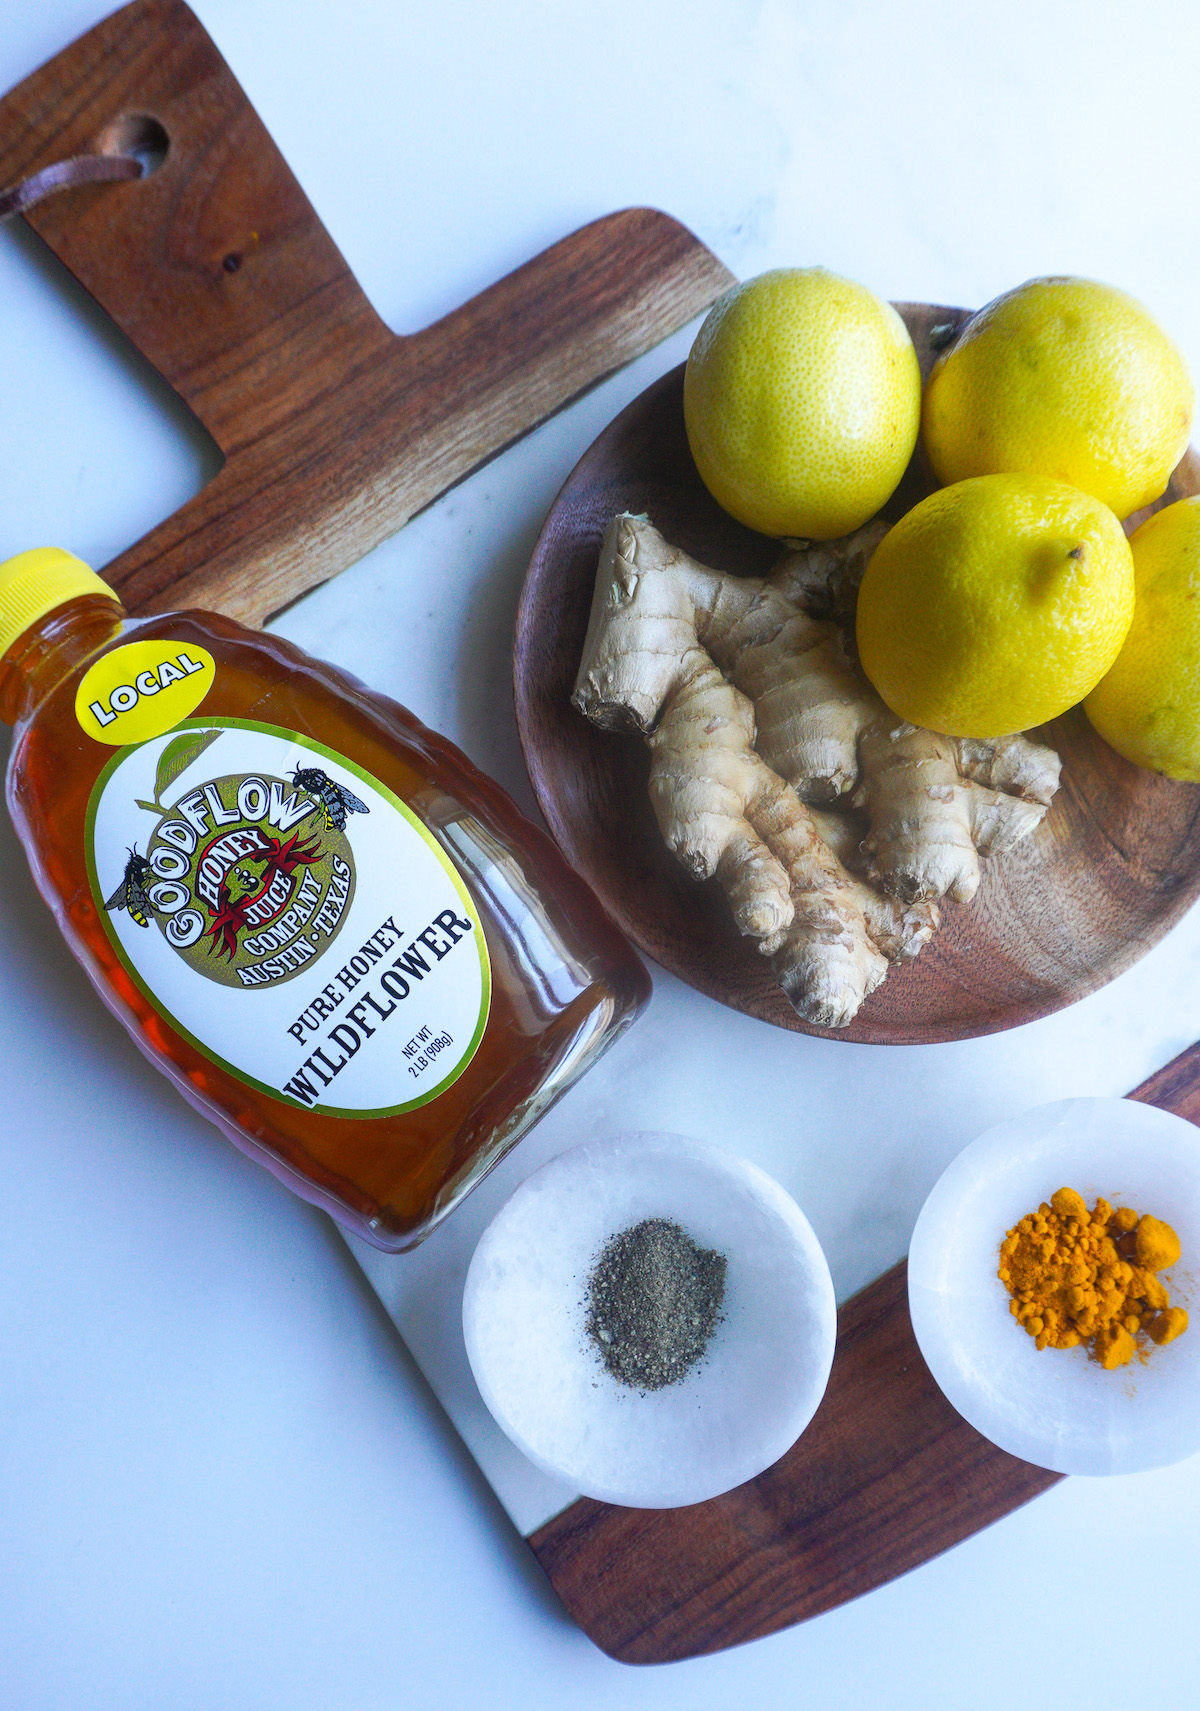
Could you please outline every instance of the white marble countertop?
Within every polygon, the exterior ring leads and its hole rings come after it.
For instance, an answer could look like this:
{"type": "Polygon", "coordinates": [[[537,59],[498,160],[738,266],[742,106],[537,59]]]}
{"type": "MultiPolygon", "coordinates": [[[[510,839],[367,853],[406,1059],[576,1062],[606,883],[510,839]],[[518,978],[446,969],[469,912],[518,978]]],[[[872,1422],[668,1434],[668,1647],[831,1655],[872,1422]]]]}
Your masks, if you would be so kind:
{"type": "MultiPolygon", "coordinates": [[[[568,1621],[332,1226],[243,1159],[176,1099],[99,1007],[53,931],[5,818],[0,823],[0,997],[5,1023],[5,1118],[0,1133],[0,1702],[16,1711],[434,1707],[824,1705],[1068,1707],[1121,1699],[1190,1704],[1200,1658],[1200,1458],[1152,1475],[1067,1483],[932,1564],[817,1621],[728,1655],[638,1672],[605,1660],[568,1621]]],[[[200,0],[199,10],[382,315],[398,331],[422,325],[589,218],[629,203],[653,203],[684,219],[739,274],[819,260],[892,297],[974,304],[1036,272],[1077,271],[1123,284],[1155,308],[1200,374],[1200,239],[1186,186],[1197,143],[1200,25],[1182,4],[1103,4],[961,6],[801,0],[615,0],[586,14],[529,0],[397,8],[376,0],[200,0]]],[[[1194,913],[1138,967],[1073,1009],[1002,1036],[940,1047],[884,1050],[787,1035],[723,1009],[659,974],[650,1011],[420,1254],[405,1284],[405,1334],[483,1463],[506,1454],[445,1356],[445,1304],[486,1213],[540,1159],[575,1139],[627,1127],[674,1129],[756,1152],[808,1212],[845,1297],[902,1254],[922,1199],[949,1158],[991,1121],[1045,1098],[1124,1091],[1200,1034],[1200,915],[1194,913]]],[[[276,629],[406,702],[530,805],[511,712],[508,647],[522,571],[546,508],[575,459],[621,404],[687,352],[683,334],[590,395],[453,492],[368,559],[276,620],[276,629]]],[[[204,437],[24,231],[0,231],[0,556],[53,540],[101,563],[180,504],[216,467],[204,437]]],[[[104,14],[103,0],[5,8],[0,87],[7,88],[104,14]]]]}

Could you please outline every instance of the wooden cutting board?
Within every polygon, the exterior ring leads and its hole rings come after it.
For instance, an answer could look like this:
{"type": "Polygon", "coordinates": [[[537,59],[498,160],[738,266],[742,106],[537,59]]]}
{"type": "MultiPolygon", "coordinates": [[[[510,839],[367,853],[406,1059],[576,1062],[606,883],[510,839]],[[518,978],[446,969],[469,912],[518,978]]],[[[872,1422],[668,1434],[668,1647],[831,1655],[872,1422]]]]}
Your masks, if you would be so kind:
{"type": "MultiPolygon", "coordinates": [[[[225,454],[221,472],[198,496],[104,571],[135,612],[198,604],[256,623],[359,558],[446,489],[579,393],[695,317],[732,281],[721,263],[679,224],[654,210],[627,210],[584,227],[421,334],[398,338],[378,319],[211,40],[182,0],[134,0],[0,100],[0,189],[71,155],[166,142],[166,154],[152,177],[67,191],[31,211],[29,224],[188,404],[225,454]]],[[[813,1426],[777,1467],[715,1502],[670,1512],[626,1511],[583,1499],[540,1529],[529,1542],[568,1609],[601,1648],[629,1662],[664,1661],[719,1649],[812,1616],[917,1565],[1042,1491],[1056,1479],[993,1448],[955,1413],[934,1386],[911,1337],[902,1267],[895,1268],[845,1306],[830,1390],[813,1426]]],[[[1135,1096],[1200,1121],[1200,1046],[1140,1088],[1135,1096]]]]}
{"type": "Polygon", "coordinates": [[[211,39],[182,0],[136,0],[92,30],[0,101],[0,190],[66,158],[142,145],[167,149],[156,172],[134,182],[90,186],[54,196],[25,215],[28,223],[190,407],[225,455],[222,469],[200,494],[103,570],[132,612],[202,606],[256,624],[361,557],[456,482],[586,389],[696,317],[733,281],[723,264],[677,221],[647,208],[610,215],[576,232],[429,328],[409,337],[393,334],[378,317],[211,39]]]}

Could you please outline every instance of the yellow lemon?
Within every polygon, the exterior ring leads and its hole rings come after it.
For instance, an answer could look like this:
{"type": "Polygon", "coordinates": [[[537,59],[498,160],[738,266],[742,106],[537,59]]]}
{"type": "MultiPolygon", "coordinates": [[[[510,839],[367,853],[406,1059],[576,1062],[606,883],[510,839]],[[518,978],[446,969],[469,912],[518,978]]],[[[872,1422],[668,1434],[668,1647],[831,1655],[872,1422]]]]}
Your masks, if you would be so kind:
{"type": "Polygon", "coordinates": [[[863,577],[857,608],[857,641],[863,668],[888,707],[913,724],[960,737],[991,738],[1045,722],[1083,699],[1115,661],[1130,625],[1134,595],[1133,557],[1119,521],[1108,508],[1074,488],[1042,477],[995,475],[963,481],[937,491],[909,512],[881,541],[863,577]]]}
{"type": "Polygon", "coordinates": [[[1085,702],[1085,710],[1096,730],[1124,757],[1173,778],[1200,782],[1200,498],[1193,497],[1169,506],[1142,525],[1131,539],[1135,578],[1135,605],[1132,625],[1116,662],[1085,702]]]}
{"type": "Polygon", "coordinates": [[[700,329],[685,367],[684,412],[690,446],[703,480],[719,503],[747,526],[770,535],[833,538],[857,528],[882,506],[898,484],[915,446],[920,414],[920,374],[911,338],[896,310],[864,287],[820,268],[775,270],[732,289],[717,302],[700,329]]]}
{"type": "Polygon", "coordinates": [[[1081,278],[1053,277],[1031,280],[978,311],[935,365],[924,394],[922,425],[924,443],[935,472],[945,484],[996,472],[1023,472],[1051,477],[1078,487],[1124,517],[1160,495],[1188,443],[1194,405],[1194,389],[1182,354],[1146,309],[1135,299],[1112,287],[1081,278]]]}

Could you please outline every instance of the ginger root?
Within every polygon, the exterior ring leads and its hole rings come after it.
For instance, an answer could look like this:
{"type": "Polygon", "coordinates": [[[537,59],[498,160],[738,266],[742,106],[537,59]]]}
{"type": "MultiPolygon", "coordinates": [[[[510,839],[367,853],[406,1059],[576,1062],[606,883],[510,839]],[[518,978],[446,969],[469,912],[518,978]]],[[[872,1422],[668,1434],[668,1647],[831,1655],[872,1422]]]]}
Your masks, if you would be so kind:
{"type": "Polygon", "coordinates": [[[601,727],[640,731],[651,748],[650,796],[665,844],[697,880],[715,876],[725,891],[740,932],[756,941],[793,1005],[804,1019],[826,1027],[843,1027],[886,973],[887,963],[914,955],[936,926],[936,907],[906,908],[848,872],[791,786],[754,750],[755,716],[751,701],[718,668],[698,637],[695,595],[705,588],[719,597],[712,571],[644,575],[639,564],[640,537],[633,519],[619,517],[606,533],[585,659],[573,699],[601,727]]]}
{"type": "MultiPolygon", "coordinates": [[[[770,578],[732,577],[709,569],[667,543],[645,518],[618,518],[647,615],[678,607],[718,666],[755,704],[758,753],[810,803],[827,804],[851,794],[867,811],[867,877],[904,901],[951,898],[968,902],[980,883],[979,857],[1009,850],[1040,823],[1058,785],[1060,764],[1055,752],[1016,734],[988,743],[943,737],[910,725],[891,714],[862,674],[842,625],[801,606],[854,618],[846,600],[887,526],[873,522],[845,540],[787,552],[770,578]]],[[[611,669],[613,636],[592,655],[599,638],[589,631],[575,699],[590,718],[605,694],[591,672],[611,669]]]]}
{"type": "Polygon", "coordinates": [[[858,581],[887,525],[872,522],[843,541],[789,546],[770,577],[740,577],[714,571],[668,543],[645,517],[615,516],[603,541],[591,617],[572,700],[595,725],[642,733],[652,749],[651,795],[665,842],[697,878],[718,877],[742,932],[757,940],[800,1015],[828,1026],[844,1026],[892,962],[914,956],[936,928],[938,898],[970,899],[980,883],[980,857],[1011,848],[1039,824],[1058,784],[1058,756],[1018,734],[985,744],[944,737],[906,724],[889,712],[860,671],[850,638],[858,581]]]}
{"type": "Polygon", "coordinates": [[[804,1018],[825,1026],[843,1026],[884,976],[887,963],[869,935],[860,889],[818,834],[796,794],[754,753],[754,712],[748,699],[726,681],[703,649],[695,645],[670,688],[661,719],[651,737],[650,796],[665,843],[696,879],[715,874],[725,891],[738,926],[770,958],[777,979],[804,1018]]]}

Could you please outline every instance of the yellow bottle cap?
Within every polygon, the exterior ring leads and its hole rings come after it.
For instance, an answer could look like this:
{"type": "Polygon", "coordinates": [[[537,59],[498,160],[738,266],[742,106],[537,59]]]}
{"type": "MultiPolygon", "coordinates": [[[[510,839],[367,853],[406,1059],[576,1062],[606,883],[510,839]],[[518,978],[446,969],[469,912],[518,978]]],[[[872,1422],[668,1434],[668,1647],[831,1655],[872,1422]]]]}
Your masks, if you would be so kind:
{"type": "Polygon", "coordinates": [[[82,595],[99,594],[119,602],[119,596],[85,563],[65,550],[57,548],[40,548],[28,551],[0,563],[0,657],[7,653],[14,641],[50,610],[82,595]]]}

